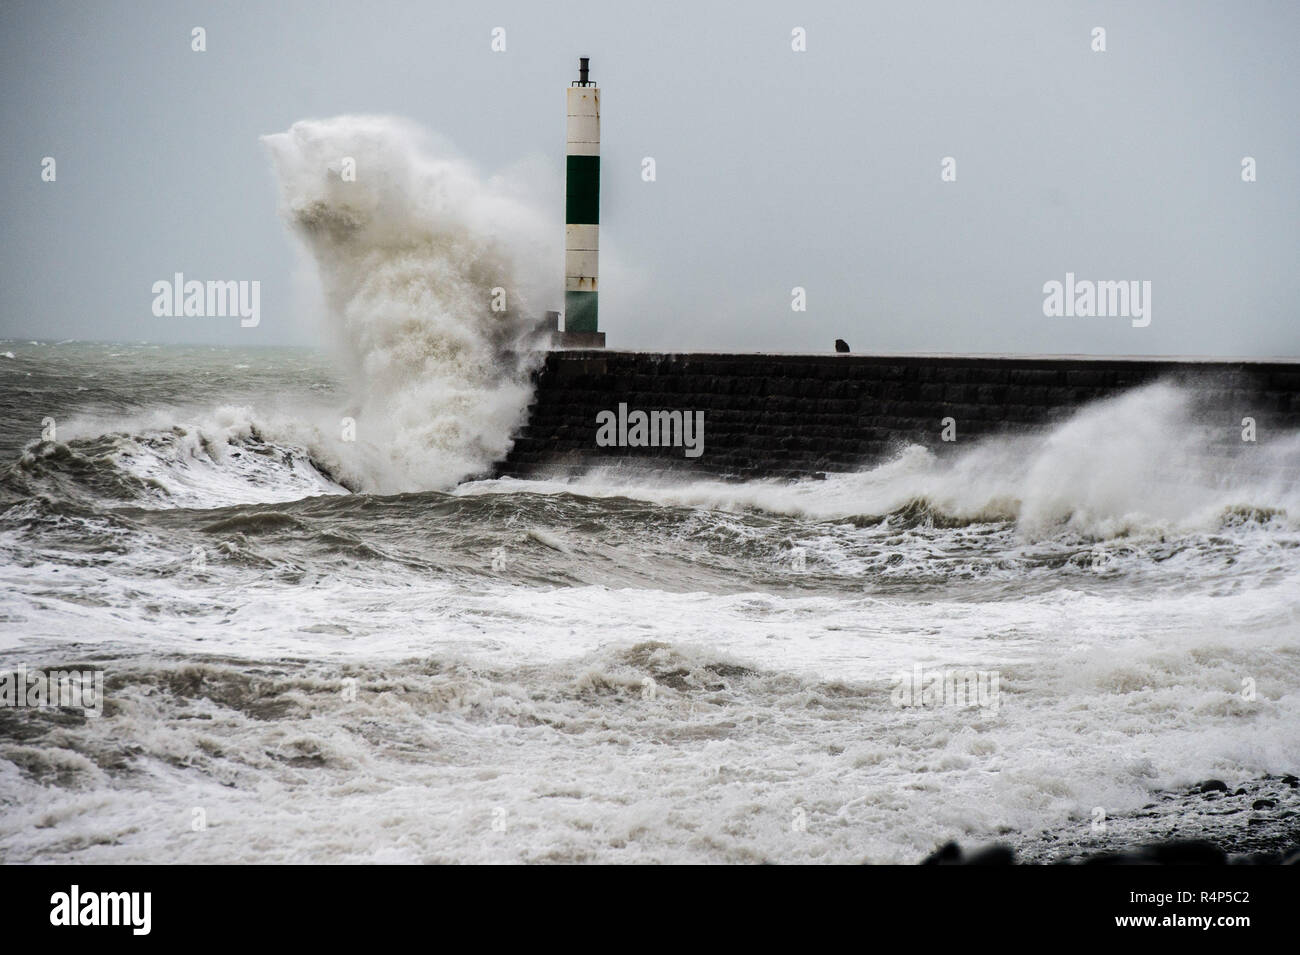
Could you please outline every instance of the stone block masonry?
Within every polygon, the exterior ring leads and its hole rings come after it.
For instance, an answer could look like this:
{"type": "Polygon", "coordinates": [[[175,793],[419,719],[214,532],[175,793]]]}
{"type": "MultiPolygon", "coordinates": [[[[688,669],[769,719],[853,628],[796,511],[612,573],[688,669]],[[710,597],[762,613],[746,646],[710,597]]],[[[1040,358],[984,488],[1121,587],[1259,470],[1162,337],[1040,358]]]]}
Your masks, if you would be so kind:
{"type": "Polygon", "coordinates": [[[496,474],[520,477],[573,475],[593,467],[617,466],[653,472],[672,471],[732,479],[805,477],[856,470],[881,462],[907,444],[919,444],[942,454],[958,450],[985,436],[1039,430],[1067,417],[1086,404],[1162,379],[1182,383],[1194,390],[1199,421],[1222,431],[1224,447],[1241,442],[1242,418],[1254,418],[1260,445],[1300,428],[1300,363],[1293,361],[1214,361],[1135,358],[709,354],[675,354],[588,350],[550,352],[536,376],[536,392],[526,423],[496,474]],[[617,410],[621,403],[634,410],[704,412],[704,449],[696,458],[674,445],[603,447],[597,443],[598,414],[617,410]],[[943,441],[946,418],[953,419],[957,441],[943,441]]]}

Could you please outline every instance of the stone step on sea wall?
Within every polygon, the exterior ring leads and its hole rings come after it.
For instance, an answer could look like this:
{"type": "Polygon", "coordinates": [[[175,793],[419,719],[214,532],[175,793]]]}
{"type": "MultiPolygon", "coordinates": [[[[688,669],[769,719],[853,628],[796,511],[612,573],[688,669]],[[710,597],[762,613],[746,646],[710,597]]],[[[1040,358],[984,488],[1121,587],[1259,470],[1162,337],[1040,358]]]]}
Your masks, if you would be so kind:
{"type": "Polygon", "coordinates": [[[594,467],[614,466],[642,471],[692,472],[721,478],[792,478],[857,469],[881,462],[908,444],[918,444],[944,455],[989,435],[1035,431],[1069,417],[1084,405],[1161,379],[1184,384],[1195,393],[1198,422],[1221,434],[1225,457],[1240,443],[1242,418],[1254,417],[1260,445],[1300,428],[1300,363],[1202,360],[821,355],[673,354],[606,351],[557,351],[548,354],[536,377],[536,393],[525,424],[496,474],[522,477],[576,474],[594,467]],[[621,402],[630,410],[704,412],[704,452],[697,458],[685,457],[681,447],[597,447],[597,414],[617,410],[621,402]],[[955,419],[957,442],[941,440],[945,417],[955,419]]]}

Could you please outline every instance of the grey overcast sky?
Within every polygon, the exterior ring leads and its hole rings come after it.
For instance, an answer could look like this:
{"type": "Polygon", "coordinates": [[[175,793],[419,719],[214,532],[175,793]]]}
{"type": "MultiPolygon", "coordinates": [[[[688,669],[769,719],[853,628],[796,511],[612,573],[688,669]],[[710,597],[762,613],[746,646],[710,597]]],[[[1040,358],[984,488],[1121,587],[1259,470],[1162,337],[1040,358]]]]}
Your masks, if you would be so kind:
{"type": "MultiPolygon", "coordinates": [[[[358,112],[402,115],[435,132],[488,175],[521,163],[544,164],[550,183],[537,197],[563,234],[564,91],[585,54],[602,89],[601,324],[612,346],[688,350],[824,350],[842,336],[858,351],[905,351],[1298,356],[1300,285],[1300,5],[1293,0],[1224,2],[770,2],[266,2],[8,2],[0,13],[4,251],[0,280],[0,338],[308,344],[313,336],[301,319],[300,257],[276,210],[276,187],[261,135],[286,130],[295,120],[358,112]],[[261,280],[262,324],[153,317],[151,284],[179,270],[191,278],[261,280]],[[1045,318],[1043,284],[1070,271],[1082,279],[1151,281],[1151,324],[1143,329],[1117,318],[1045,318]],[[57,182],[41,181],[42,157],[56,157],[57,182]],[[807,312],[791,311],[792,287],[807,289],[807,312]],[[207,52],[190,50],[192,27],[207,30],[207,52]],[[957,181],[940,181],[944,156],[956,158],[957,181]],[[491,51],[491,30],[506,28],[507,52],[491,51]],[[1256,159],[1257,182],[1242,182],[1242,158],[1256,159]],[[641,181],[644,156],[656,159],[657,181],[641,181]],[[807,52],[791,50],[793,28],[806,29],[807,52]],[[1106,28],[1106,52],[1093,52],[1092,29],[1106,28]]],[[[561,301],[562,261],[556,260],[556,302],[561,301]]]]}

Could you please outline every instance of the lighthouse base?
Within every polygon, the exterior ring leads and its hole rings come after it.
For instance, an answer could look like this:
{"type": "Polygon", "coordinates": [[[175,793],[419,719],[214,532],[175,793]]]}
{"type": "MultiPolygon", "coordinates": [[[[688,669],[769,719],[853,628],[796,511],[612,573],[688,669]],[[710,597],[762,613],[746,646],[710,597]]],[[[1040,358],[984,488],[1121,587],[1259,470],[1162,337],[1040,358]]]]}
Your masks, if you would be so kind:
{"type": "Polygon", "coordinates": [[[605,333],[597,331],[562,331],[555,334],[552,340],[554,349],[588,349],[605,348],[605,333]]]}

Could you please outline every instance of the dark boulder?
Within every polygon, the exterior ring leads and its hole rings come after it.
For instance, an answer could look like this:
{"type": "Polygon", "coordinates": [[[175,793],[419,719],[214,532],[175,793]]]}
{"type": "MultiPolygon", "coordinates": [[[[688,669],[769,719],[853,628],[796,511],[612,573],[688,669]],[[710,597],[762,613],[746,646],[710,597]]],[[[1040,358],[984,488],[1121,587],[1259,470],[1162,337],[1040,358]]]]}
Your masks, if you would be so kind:
{"type": "Polygon", "coordinates": [[[1010,847],[996,844],[965,854],[958,844],[950,841],[934,851],[922,861],[922,865],[1010,865],[1015,863],[1015,853],[1010,847]]]}
{"type": "Polygon", "coordinates": [[[1082,860],[1085,865],[1225,865],[1228,861],[1227,854],[1219,847],[1211,843],[1199,840],[1172,840],[1121,851],[1097,854],[1082,860]]]}

